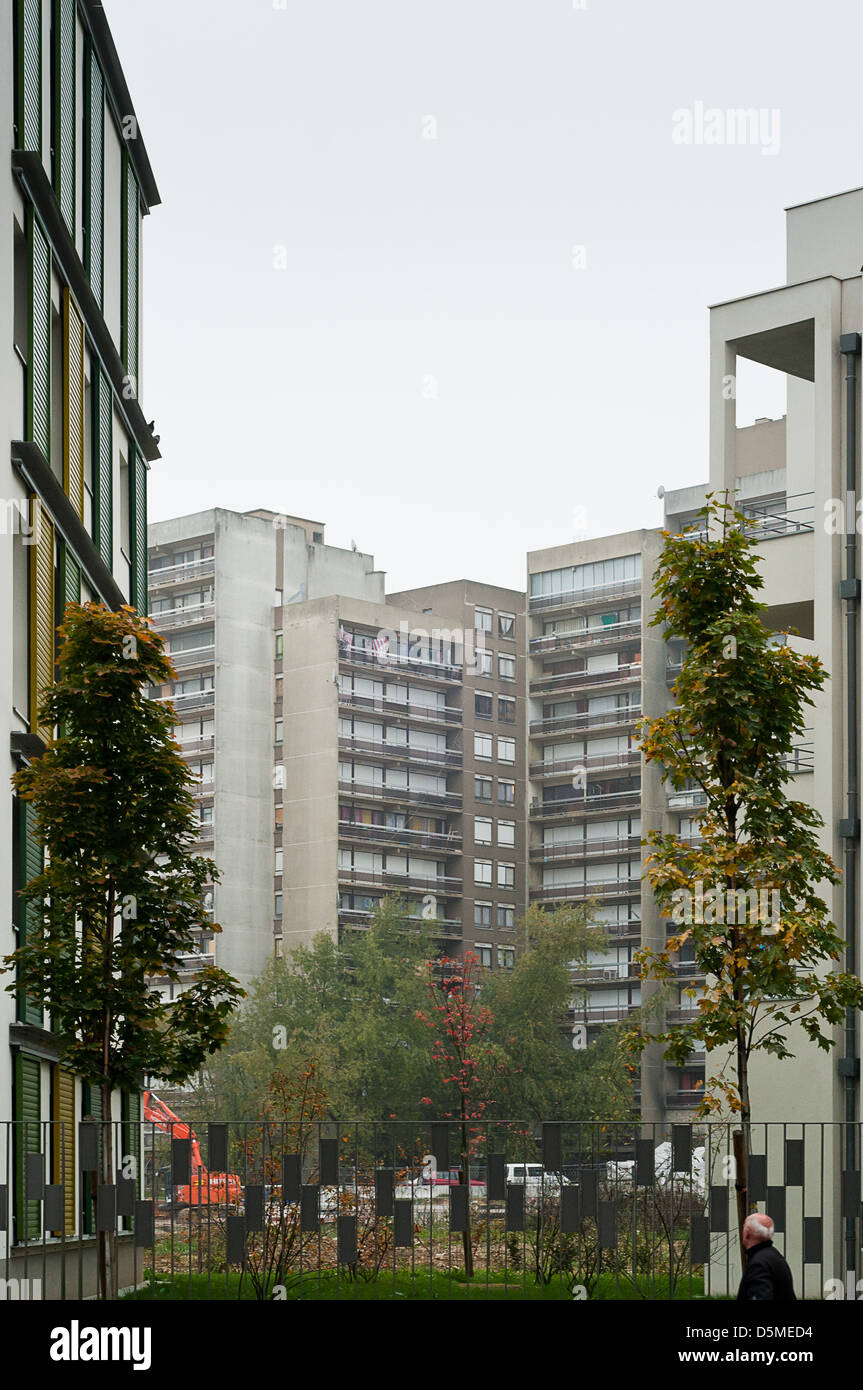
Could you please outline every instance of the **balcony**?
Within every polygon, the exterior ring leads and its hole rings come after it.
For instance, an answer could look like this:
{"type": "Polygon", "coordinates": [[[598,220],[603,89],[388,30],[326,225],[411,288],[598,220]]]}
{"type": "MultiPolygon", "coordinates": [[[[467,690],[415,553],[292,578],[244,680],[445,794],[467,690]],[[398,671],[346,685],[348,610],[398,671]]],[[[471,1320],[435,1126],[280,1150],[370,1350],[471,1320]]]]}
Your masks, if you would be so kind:
{"type": "Polygon", "coordinates": [[[202,824],[197,827],[194,838],[196,844],[201,846],[212,845],[214,841],[214,828],[212,823],[207,824],[202,824]]]}
{"type": "Polygon", "coordinates": [[[623,752],[594,755],[583,758],[573,756],[552,761],[546,760],[530,764],[530,776],[536,778],[559,776],[569,772],[574,773],[577,768],[600,770],[617,770],[640,766],[641,754],[639,749],[631,749],[623,752]]]}
{"type": "Polygon", "coordinates": [[[530,806],[530,819],[545,819],[562,816],[589,815],[602,810],[634,810],[640,807],[641,788],[635,788],[612,793],[605,793],[593,796],[575,793],[570,797],[545,802],[535,799],[530,806]]]}
{"type": "Polygon", "coordinates": [[[615,711],[598,713],[574,712],[533,721],[530,724],[530,734],[534,736],[550,735],[559,737],[580,730],[597,730],[630,729],[641,716],[642,712],[640,703],[627,705],[615,711]]]}
{"type": "Polygon", "coordinates": [[[641,977],[634,973],[631,965],[622,968],[617,966],[603,967],[589,967],[572,971],[572,979],[575,985],[590,985],[637,984],[641,983],[641,977]]]}
{"type": "Polygon", "coordinates": [[[641,596],[642,578],[639,576],[588,589],[581,589],[540,596],[531,596],[529,600],[529,609],[530,613],[582,607],[609,599],[618,600],[628,596],[641,596]]]}
{"type": "Polygon", "coordinates": [[[582,1023],[588,1026],[621,1021],[627,1018],[633,1010],[640,1006],[636,1004],[609,1006],[599,1008],[583,1009],[577,1009],[570,1012],[570,1018],[575,1022],[582,1023]]]}
{"type": "Polygon", "coordinates": [[[452,684],[461,684],[463,677],[463,668],[460,664],[430,661],[417,657],[411,657],[398,652],[391,654],[385,651],[378,654],[373,651],[358,649],[354,647],[347,648],[340,642],[339,651],[339,662],[341,667],[373,667],[382,674],[393,671],[408,673],[412,675],[452,684]]]}
{"type": "Polygon", "coordinates": [[[531,695],[550,694],[562,694],[570,690],[584,692],[610,685],[628,685],[641,680],[642,662],[633,662],[620,665],[612,670],[591,672],[585,671],[567,672],[559,674],[550,674],[532,679],[529,688],[531,695]]]}
{"type": "Polygon", "coordinates": [[[669,1108],[682,1109],[696,1108],[704,1098],[704,1088],[696,1090],[691,1089],[666,1092],[666,1103],[669,1108]]]}
{"type": "Polygon", "coordinates": [[[214,690],[207,691],[193,691],[169,696],[157,697],[156,702],[173,704],[178,714],[198,709],[205,709],[212,710],[214,706],[214,690]]]}
{"type": "Polygon", "coordinates": [[[148,571],[148,587],[151,592],[160,591],[168,586],[206,578],[214,575],[214,557],[209,557],[194,562],[176,565],[148,571]]]}
{"type": "Polygon", "coordinates": [[[619,623],[611,624],[604,627],[565,634],[550,634],[530,639],[530,651],[532,655],[543,655],[555,652],[593,650],[630,639],[640,638],[642,628],[640,618],[619,623]]]}
{"type": "Polygon", "coordinates": [[[212,601],[194,606],[184,607],[176,607],[166,611],[151,615],[153,625],[160,634],[166,634],[179,628],[191,627],[198,623],[213,620],[215,615],[215,606],[212,601]]]}
{"type": "Polygon", "coordinates": [[[420,764],[457,769],[462,768],[463,758],[462,751],[454,749],[438,750],[426,749],[409,745],[373,740],[366,740],[352,736],[339,735],[339,750],[365,753],[389,761],[414,764],[420,764]]]}
{"type": "Polygon", "coordinates": [[[462,802],[461,793],[451,792],[440,793],[409,788],[399,788],[380,785],[362,783],[350,778],[350,780],[340,780],[338,786],[341,793],[360,798],[369,798],[379,802],[425,806],[445,806],[461,810],[462,802]]]}
{"type": "Polygon", "coordinates": [[[406,889],[424,893],[438,893],[443,897],[462,896],[462,878],[446,875],[428,876],[387,871],[375,872],[352,868],[338,867],[338,879],[340,884],[362,887],[387,888],[395,892],[406,889]]]}
{"type": "Polygon", "coordinates": [[[205,646],[168,653],[169,658],[178,672],[190,669],[213,665],[215,660],[215,649],[213,643],[205,646]]]}
{"type": "Polygon", "coordinates": [[[699,788],[670,791],[667,795],[667,805],[670,810],[705,808],[708,804],[707,794],[699,788]]]}
{"type": "Polygon", "coordinates": [[[189,757],[212,751],[214,747],[214,736],[208,736],[192,740],[179,742],[180,751],[184,757],[189,757]]]}
{"type": "MultiPolygon", "coordinates": [[[[416,916],[407,915],[403,920],[406,926],[416,926],[424,920],[434,922],[436,935],[445,938],[461,939],[462,935],[462,924],[460,920],[444,918],[422,919],[416,916]]],[[[370,925],[373,915],[372,911],[338,908],[339,926],[351,929],[365,929],[370,925]]]]}
{"type": "Polygon", "coordinates": [[[349,693],[339,692],[339,708],[347,712],[367,714],[371,712],[406,721],[452,726],[460,726],[462,722],[462,710],[456,707],[446,706],[442,707],[432,706],[414,701],[400,701],[387,698],[368,697],[349,693]]]}
{"type": "Polygon", "coordinates": [[[681,1024],[692,1023],[699,1017],[700,1011],[695,1007],[687,1008],[678,1007],[666,1009],[665,1014],[666,1024],[681,1024]]]}
{"type": "Polygon", "coordinates": [[[462,854],[463,835],[454,831],[446,833],[436,833],[404,828],[397,828],[340,820],[339,825],[339,839],[399,846],[410,849],[431,849],[447,856],[453,854],[462,854]]]}
{"type": "Polygon", "coordinates": [[[592,898],[603,899],[617,899],[641,894],[641,878],[627,878],[586,884],[555,885],[541,886],[531,891],[530,896],[532,901],[549,902],[562,902],[581,901],[592,898]]]}
{"type": "Polygon", "coordinates": [[[554,860],[596,858],[614,856],[641,849],[641,838],[636,836],[599,840],[574,840],[552,845],[530,846],[530,861],[540,863],[554,860]]]}

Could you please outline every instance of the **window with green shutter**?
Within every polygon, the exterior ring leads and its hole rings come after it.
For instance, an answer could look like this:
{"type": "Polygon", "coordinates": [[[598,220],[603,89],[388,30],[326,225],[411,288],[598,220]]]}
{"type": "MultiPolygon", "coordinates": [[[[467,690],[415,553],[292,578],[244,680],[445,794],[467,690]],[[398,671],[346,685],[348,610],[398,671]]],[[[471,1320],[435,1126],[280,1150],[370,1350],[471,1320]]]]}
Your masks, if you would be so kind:
{"type": "MultiPolygon", "coordinates": [[[[96,1185],[93,1173],[87,1172],[83,1174],[82,1193],[82,1230],[84,1234],[94,1234],[96,1229],[95,1212],[95,1195],[96,1185]]],[[[91,1116],[99,1122],[102,1118],[102,1094],[100,1088],[84,1081],[82,1085],[82,1119],[91,1116]]],[[[99,1124],[98,1143],[98,1161],[101,1166],[103,1148],[103,1136],[101,1123],[99,1124]]]]}
{"type": "Polygon", "coordinates": [[[26,1156],[41,1152],[41,1067],[37,1059],[20,1052],[16,1055],[14,1076],[15,1226],[15,1242],[38,1240],[41,1235],[41,1203],[37,1200],[26,1200],[26,1156]]]}
{"type": "Polygon", "coordinates": [[[140,227],[140,197],[137,179],[128,151],[123,153],[122,233],[122,356],[136,396],[138,393],[139,279],[140,227]]]}
{"type": "Polygon", "coordinates": [[[29,259],[27,384],[26,393],[26,438],[39,446],[46,460],[50,462],[51,429],[51,257],[48,241],[34,213],[32,206],[28,204],[26,214],[28,254],[29,259]]]}
{"type": "Polygon", "coordinates": [[[84,70],[86,111],[84,144],[84,259],[91,286],[99,307],[103,308],[104,248],[104,145],[105,93],[104,78],[92,44],[88,41],[84,70]]]}
{"type": "Polygon", "coordinates": [[[81,603],[81,566],[74,553],[65,542],[61,545],[59,557],[58,594],[59,599],[58,608],[58,625],[64,621],[66,605],[70,603],[81,603]]]}
{"type": "MultiPolygon", "coordinates": [[[[17,886],[18,893],[24,889],[34,877],[42,873],[44,866],[44,856],[42,846],[35,833],[35,812],[32,804],[19,798],[15,802],[18,823],[17,886]]],[[[23,946],[36,930],[42,917],[37,903],[21,903],[17,898],[15,906],[18,930],[18,947],[23,946]]],[[[20,989],[16,996],[18,1021],[41,1027],[43,1023],[43,1010],[31,1001],[20,989]]]]}
{"type": "Polygon", "coordinates": [[[15,0],[16,56],[15,83],[16,87],[15,118],[17,129],[17,148],[41,153],[42,143],[42,27],[41,0],[15,0]]]}
{"type": "Polygon", "coordinates": [[[133,450],[129,471],[130,485],[131,575],[131,603],[143,617],[147,615],[147,472],[144,460],[133,450]]]}
{"type": "Polygon", "coordinates": [[[84,444],[85,342],[83,320],[69,288],[64,286],[63,295],[63,473],[64,489],[78,517],[84,519],[84,444]]]}
{"type": "Polygon", "coordinates": [[[108,570],[113,571],[113,400],[110,382],[103,368],[94,371],[93,392],[93,436],[95,447],[94,470],[94,541],[101,557],[108,570]]]}
{"type": "Polygon", "coordinates": [[[53,0],[53,77],[54,89],[53,112],[53,181],[55,191],[67,228],[74,239],[76,232],[76,149],[77,103],[76,52],[77,39],[76,0],[53,0]]]}

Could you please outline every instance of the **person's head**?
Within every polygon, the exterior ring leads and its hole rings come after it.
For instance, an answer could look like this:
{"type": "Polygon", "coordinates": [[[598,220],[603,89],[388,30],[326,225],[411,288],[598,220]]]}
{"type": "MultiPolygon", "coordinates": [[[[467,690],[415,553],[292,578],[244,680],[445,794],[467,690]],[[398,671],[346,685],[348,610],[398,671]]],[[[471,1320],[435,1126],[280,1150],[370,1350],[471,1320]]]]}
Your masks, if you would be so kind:
{"type": "Polygon", "coordinates": [[[744,1248],[748,1249],[755,1245],[767,1240],[772,1240],[774,1233],[774,1224],[767,1214],[753,1213],[746,1218],[743,1226],[742,1237],[744,1248]]]}

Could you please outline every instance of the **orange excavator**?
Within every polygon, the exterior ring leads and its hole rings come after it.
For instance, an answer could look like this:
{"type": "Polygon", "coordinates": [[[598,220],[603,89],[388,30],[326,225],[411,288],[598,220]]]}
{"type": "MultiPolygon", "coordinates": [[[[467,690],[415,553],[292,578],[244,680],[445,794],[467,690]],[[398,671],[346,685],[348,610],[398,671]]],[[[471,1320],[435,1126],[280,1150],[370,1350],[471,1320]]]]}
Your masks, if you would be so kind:
{"type": "Polygon", "coordinates": [[[240,1203],[242,1199],[242,1185],[239,1175],[232,1173],[210,1173],[203,1164],[198,1140],[193,1130],[184,1122],[161,1100],[151,1092],[145,1091],[143,1095],[143,1119],[173,1139],[191,1139],[191,1183],[175,1186],[176,1200],[180,1206],[196,1206],[240,1203]]]}

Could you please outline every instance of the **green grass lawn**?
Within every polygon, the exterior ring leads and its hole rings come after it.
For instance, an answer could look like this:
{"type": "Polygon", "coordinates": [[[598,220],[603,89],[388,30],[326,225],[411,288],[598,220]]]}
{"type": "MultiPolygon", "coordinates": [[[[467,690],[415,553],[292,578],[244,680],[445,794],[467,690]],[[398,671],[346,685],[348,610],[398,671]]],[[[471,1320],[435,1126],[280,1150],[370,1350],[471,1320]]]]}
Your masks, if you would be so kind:
{"type": "MultiPolygon", "coordinates": [[[[355,1301],[437,1300],[454,1301],[482,1300],[541,1301],[573,1301],[573,1279],[554,1277],[549,1285],[538,1285],[528,1273],[522,1280],[515,1271],[478,1277],[468,1283],[459,1270],[450,1275],[426,1270],[406,1271],[380,1273],[377,1282],[352,1281],[333,1272],[293,1276],[286,1282],[286,1300],[355,1301]]],[[[241,1282],[240,1275],[232,1272],[228,1275],[184,1275],[175,1277],[173,1283],[161,1275],[156,1284],[124,1296],[141,1301],[169,1301],[254,1300],[256,1294],[247,1275],[241,1282]]],[[[668,1281],[660,1278],[642,1285],[640,1294],[634,1290],[631,1280],[621,1278],[617,1284],[612,1276],[603,1276],[591,1297],[605,1300],[643,1298],[659,1301],[668,1300],[668,1281]]],[[[674,1296],[676,1300],[704,1299],[703,1278],[694,1277],[680,1282],[674,1296]]]]}

